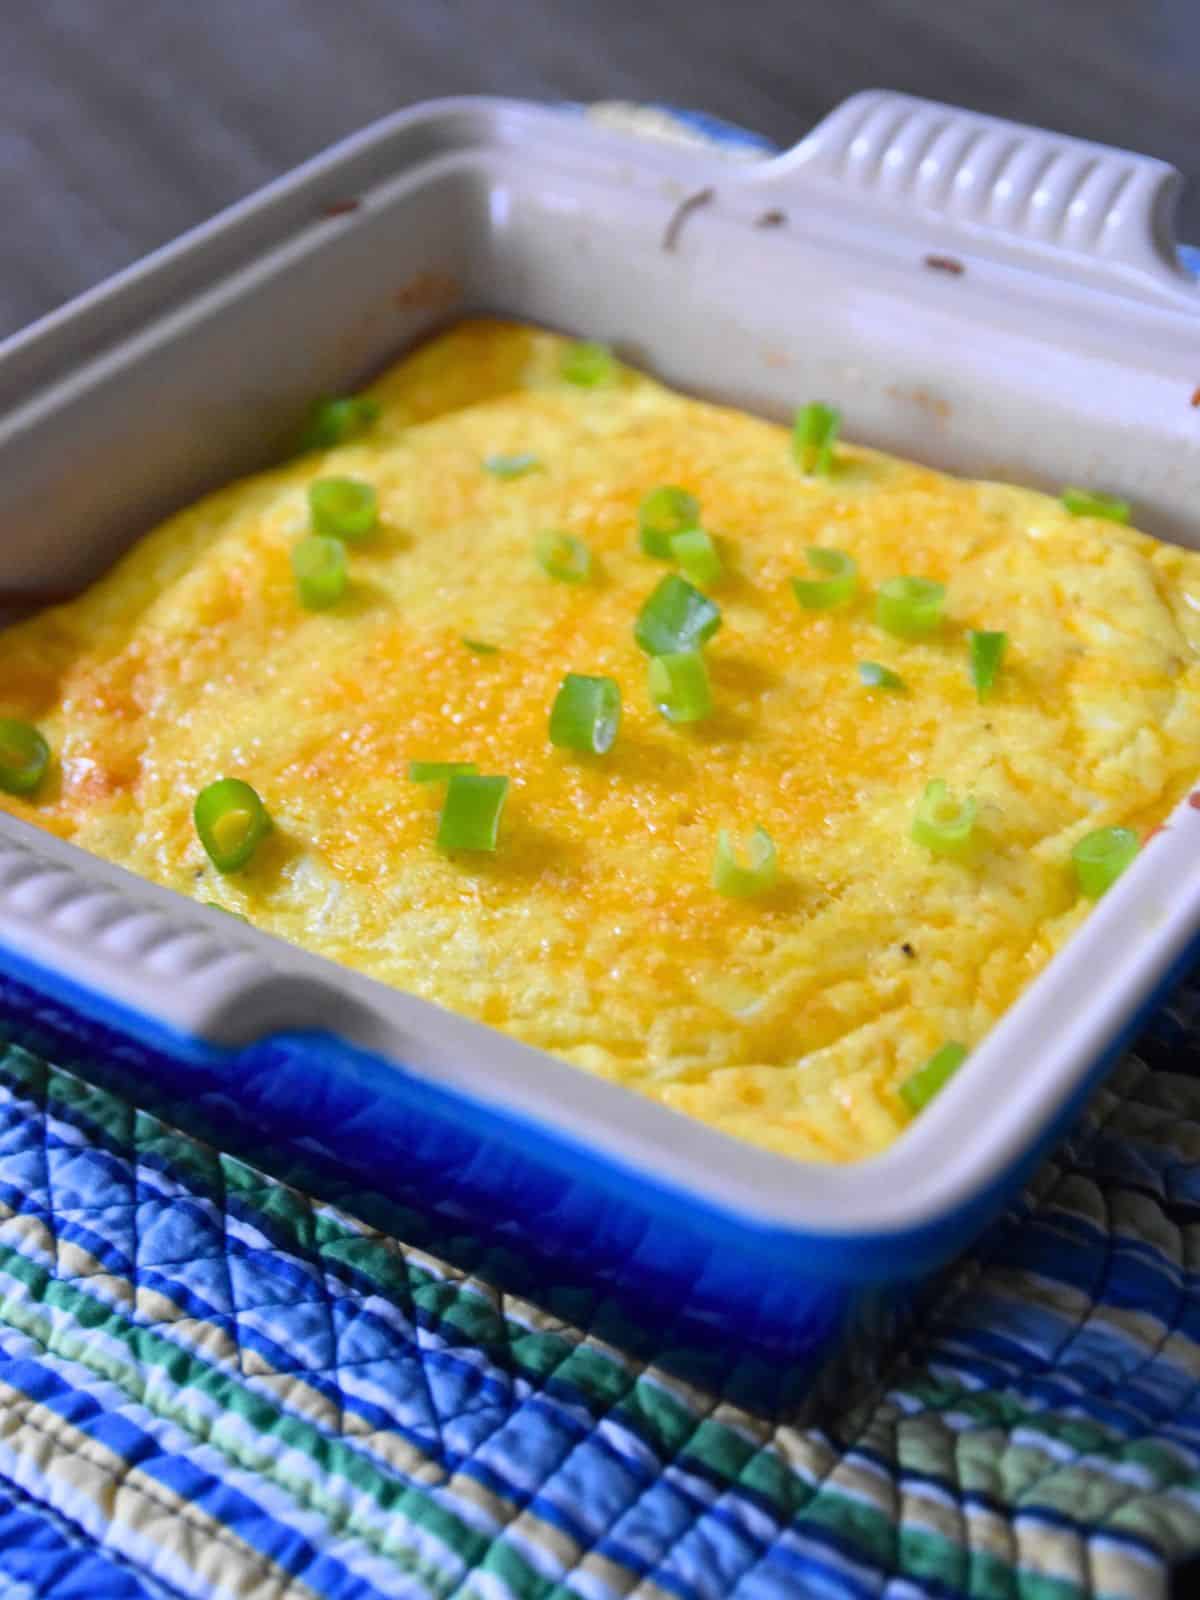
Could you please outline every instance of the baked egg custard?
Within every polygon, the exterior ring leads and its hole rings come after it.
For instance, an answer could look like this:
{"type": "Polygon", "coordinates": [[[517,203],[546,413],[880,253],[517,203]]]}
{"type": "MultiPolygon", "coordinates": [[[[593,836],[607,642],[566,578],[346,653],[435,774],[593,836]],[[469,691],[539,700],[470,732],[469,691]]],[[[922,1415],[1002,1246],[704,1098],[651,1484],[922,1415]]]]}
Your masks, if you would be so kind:
{"type": "Polygon", "coordinates": [[[1080,490],[1055,498],[1013,487],[958,479],[845,442],[825,406],[805,404],[793,429],[676,393],[591,346],[523,326],[481,319],[459,325],[404,358],[364,395],[322,406],[301,454],[172,516],[85,593],[0,634],[0,805],[85,849],[359,971],[450,1008],[755,1144],[802,1159],[850,1161],[886,1147],[1078,926],[1200,770],[1200,556],[1134,531],[1121,504],[1080,490]]]}

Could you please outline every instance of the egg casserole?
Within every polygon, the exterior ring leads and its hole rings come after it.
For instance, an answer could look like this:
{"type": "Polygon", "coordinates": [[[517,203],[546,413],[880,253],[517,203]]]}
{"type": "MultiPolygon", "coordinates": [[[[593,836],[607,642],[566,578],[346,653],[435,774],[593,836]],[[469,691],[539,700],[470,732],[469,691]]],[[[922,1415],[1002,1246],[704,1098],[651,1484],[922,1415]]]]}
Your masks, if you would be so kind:
{"type": "MultiPolygon", "coordinates": [[[[189,507],[142,540],[90,590],[0,634],[0,713],[42,734],[51,759],[4,808],[98,855],[367,974],[453,1009],[741,1138],[802,1159],[854,1160],[886,1147],[912,1116],[911,1075],[950,1042],[972,1048],[1090,911],[1072,849],[1102,828],[1138,842],[1163,819],[1200,769],[1200,557],[1113,522],[1110,504],[961,480],[836,439],[822,407],[803,413],[798,431],[678,394],[587,347],[532,328],[481,319],[459,325],[404,358],[302,455],[189,507]],[[244,860],[219,871],[196,830],[195,796],[226,777],[251,785],[273,824],[244,860]],[[367,534],[322,548],[342,573],[305,568],[295,549],[322,522],[309,485],[334,477],[373,487],[367,534]],[[621,711],[591,752],[550,742],[550,718],[568,673],[617,685],[621,711]],[[462,763],[508,784],[458,796],[466,823],[495,833],[494,849],[444,849],[452,780],[412,781],[412,763],[462,763]],[[720,621],[662,658],[634,639],[638,615],[673,626],[661,583],[720,621]],[[639,535],[640,507],[663,486],[675,486],[684,543],[639,535]]],[[[579,741],[601,726],[586,692],[558,709],[579,741]]]]}

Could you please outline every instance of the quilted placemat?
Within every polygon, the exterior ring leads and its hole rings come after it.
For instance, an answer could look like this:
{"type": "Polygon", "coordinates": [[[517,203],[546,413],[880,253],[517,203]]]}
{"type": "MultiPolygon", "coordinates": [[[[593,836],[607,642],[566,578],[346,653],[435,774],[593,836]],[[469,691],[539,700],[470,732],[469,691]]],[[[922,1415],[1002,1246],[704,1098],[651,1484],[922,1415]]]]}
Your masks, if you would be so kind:
{"type": "MultiPolygon", "coordinates": [[[[766,1421],[623,1353],[576,1319],[509,1296],[410,1243],[409,1219],[372,1196],[341,1209],[188,1136],[13,1041],[0,1041],[0,1600],[131,1600],[141,1596],[244,1600],[566,1600],[751,1600],[956,1597],[1043,1600],[1200,1594],[1188,1557],[1200,1550],[1200,988],[1192,984],[1162,1011],[1026,1197],[987,1233],[918,1323],[883,1378],[808,1424],[766,1421]]],[[[763,142],[702,118],[665,114],[692,135],[761,153],[763,142]]]]}
{"type": "Polygon", "coordinates": [[[109,1596],[457,1600],[771,1599],[794,1596],[1140,1597],[1164,1593],[1168,1563],[1200,1548],[1200,990],[1190,988],[1163,1013],[1024,1200],[982,1239],[882,1381],[807,1426],[766,1422],[630,1358],[571,1320],[509,1297],[404,1241],[403,1220],[369,1196],[351,1214],[202,1144],[11,1041],[0,1052],[0,1598],[109,1596]]]}

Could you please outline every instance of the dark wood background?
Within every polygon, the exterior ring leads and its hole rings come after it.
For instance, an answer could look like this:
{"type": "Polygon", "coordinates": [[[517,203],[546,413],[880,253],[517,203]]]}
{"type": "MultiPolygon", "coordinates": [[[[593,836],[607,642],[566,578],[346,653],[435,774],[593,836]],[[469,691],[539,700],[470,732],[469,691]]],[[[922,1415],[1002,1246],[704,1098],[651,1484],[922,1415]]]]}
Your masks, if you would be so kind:
{"type": "MultiPolygon", "coordinates": [[[[0,333],[15,329],[345,134],[404,103],[439,95],[480,92],[543,98],[650,100],[699,107],[790,143],[840,99],[863,87],[894,87],[1152,153],[1200,176],[1200,0],[740,0],[233,0],[0,0],[0,333]]],[[[1184,233],[1200,243],[1200,194],[1185,201],[1184,233]]]]}

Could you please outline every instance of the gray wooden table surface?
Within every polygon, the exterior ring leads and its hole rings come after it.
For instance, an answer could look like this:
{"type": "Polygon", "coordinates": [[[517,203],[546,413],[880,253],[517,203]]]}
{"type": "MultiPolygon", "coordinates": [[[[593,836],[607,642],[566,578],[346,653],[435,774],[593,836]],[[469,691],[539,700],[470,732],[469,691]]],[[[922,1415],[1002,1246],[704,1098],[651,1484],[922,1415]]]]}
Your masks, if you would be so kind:
{"type": "MultiPolygon", "coordinates": [[[[843,96],[865,87],[895,87],[1155,154],[1200,177],[1200,0],[740,0],[267,0],[0,0],[0,333],[12,331],[343,135],[401,105],[436,95],[482,92],[543,98],[655,100],[703,108],[790,143],[843,96]]],[[[1185,201],[1184,232],[1200,242],[1200,194],[1185,201]]]]}

